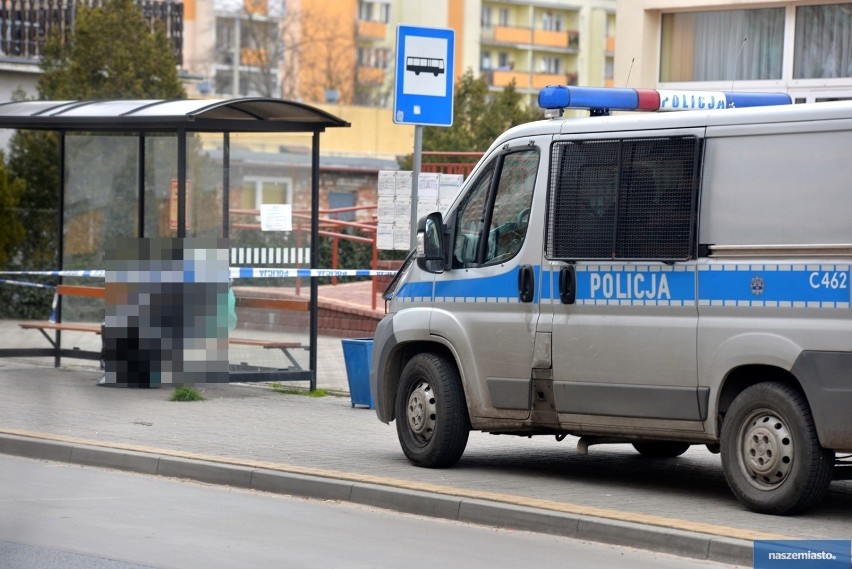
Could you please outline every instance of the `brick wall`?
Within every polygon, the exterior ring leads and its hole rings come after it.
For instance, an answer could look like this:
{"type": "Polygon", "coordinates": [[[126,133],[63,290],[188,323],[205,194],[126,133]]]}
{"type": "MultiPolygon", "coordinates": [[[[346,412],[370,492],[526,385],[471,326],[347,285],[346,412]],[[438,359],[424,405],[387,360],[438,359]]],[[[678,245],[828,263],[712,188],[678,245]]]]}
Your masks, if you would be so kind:
{"type": "MultiPolygon", "coordinates": [[[[344,338],[362,338],[373,337],[377,325],[382,316],[372,311],[336,305],[319,300],[318,334],[344,338]]],[[[309,312],[270,311],[262,309],[246,308],[238,308],[238,328],[254,330],[305,333],[309,332],[309,312]]]]}

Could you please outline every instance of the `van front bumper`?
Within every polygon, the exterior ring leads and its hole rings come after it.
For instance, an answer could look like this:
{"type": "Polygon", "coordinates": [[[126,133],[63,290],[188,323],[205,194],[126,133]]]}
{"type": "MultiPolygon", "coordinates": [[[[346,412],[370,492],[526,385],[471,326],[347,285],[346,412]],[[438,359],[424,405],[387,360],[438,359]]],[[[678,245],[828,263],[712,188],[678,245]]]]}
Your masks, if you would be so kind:
{"type": "Polygon", "coordinates": [[[840,451],[852,451],[852,384],[852,352],[803,351],[797,359],[791,371],[801,384],[810,405],[820,443],[824,448],[840,451]]]}

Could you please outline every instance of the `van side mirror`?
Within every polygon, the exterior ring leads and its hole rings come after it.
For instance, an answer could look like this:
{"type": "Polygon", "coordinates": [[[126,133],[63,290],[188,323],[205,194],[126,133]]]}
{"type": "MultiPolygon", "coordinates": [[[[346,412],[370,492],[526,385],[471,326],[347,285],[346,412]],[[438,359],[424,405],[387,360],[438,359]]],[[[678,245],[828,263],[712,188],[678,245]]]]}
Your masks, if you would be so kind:
{"type": "Polygon", "coordinates": [[[434,212],[422,218],[418,221],[416,240],[416,256],[419,268],[432,273],[439,273],[445,270],[446,258],[444,234],[445,230],[441,213],[434,212]]]}

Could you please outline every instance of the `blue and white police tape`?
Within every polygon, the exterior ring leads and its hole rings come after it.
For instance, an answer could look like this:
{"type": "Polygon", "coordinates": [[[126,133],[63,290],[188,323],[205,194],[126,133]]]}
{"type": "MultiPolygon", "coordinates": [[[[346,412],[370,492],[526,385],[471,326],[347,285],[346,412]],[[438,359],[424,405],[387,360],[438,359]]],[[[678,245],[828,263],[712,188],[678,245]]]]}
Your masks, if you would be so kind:
{"type": "Polygon", "coordinates": [[[230,267],[230,276],[235,279],[260,278],[303,278],[344,277],[356,277],[389,276],[395,275],[397,271],[381,270],[341,269],[310,269],[288,268],[262,268],[240,267],[230,267]]]}
{"type": "MultiPolygon", "coordinates": [[[[397,271],[387,270],[357,269],[312,269],[290,268],[229,267],[230,277],[235,279],[268,278],[313,278],[391,276],[395,275],[397,271]]],[[[96,278],[101,279],[105,278],[105,270],[64,270],[62,271],[0,271],[0,275],[33,276],[68,277],[96,278]]]]}
{"type": "Polygon", "coordinates": [[[14,280],[0,279],[0,284],[4,284],[29,287],[49,289],[53,289],[56,287],[54,285],[21,281],[14,280]]]}
{"type": "Polygon", "coordinates": [[[31,276],[70,277],[99,278],[104,278],[105,274],[105,270],[66,270],[64,271],[0,271],[0,275],[31,276]]]}

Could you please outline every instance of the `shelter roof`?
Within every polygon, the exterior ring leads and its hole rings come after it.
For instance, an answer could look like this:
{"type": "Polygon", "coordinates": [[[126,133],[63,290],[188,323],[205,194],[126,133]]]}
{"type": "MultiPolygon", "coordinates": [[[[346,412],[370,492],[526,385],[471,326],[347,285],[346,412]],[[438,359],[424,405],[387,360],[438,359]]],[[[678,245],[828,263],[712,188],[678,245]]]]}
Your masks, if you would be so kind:
{"type": "Polygon", "coordinates": [[[0,128],[70,131],[159,132],[194,131],[231,132],[320,132],[330,127],[347,127],[351,124],[321,109],[301,103],[279,99],[250,97],[231,99],[122,100],[72,101],[21,101],[0,103],[0,128]]]}

